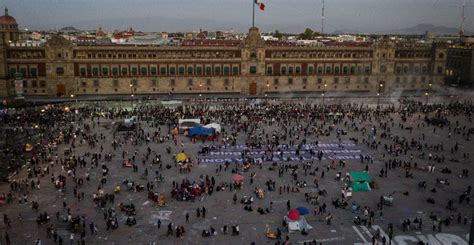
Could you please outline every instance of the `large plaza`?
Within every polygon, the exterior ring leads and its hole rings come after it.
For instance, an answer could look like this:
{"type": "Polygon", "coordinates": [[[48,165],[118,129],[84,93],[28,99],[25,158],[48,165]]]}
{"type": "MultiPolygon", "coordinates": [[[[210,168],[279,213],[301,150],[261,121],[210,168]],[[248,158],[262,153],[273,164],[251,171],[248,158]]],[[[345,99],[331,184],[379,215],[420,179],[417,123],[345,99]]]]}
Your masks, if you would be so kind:
{"type": "Polygon", "coordinates": [[[470,201],[473,169],[471,159],[474,148],[470,142],[472,131],[472,101],[459,98],[432,98],[430,102],[408,98],[395,101],[379,101],[363,99],[340,100],[288,99],[249,99],[213,101],[82,102],[71,102],[22,108],[2,115],[2,163],[15,170],[0,187],[0,193],[12,199],[1,206],[1,214],[7,216],[1,226],[1,244],[7,235],[12,244],[32,244],[39,239],[45,244],[57,244],[60,236],[64,244],[261,244],[283,243],[300,244],[314,242],[326,244],[416,244],[420,241],[431,244],[467,244],[473,206],[470,201]],[[211,137],[192,138],[174,130],[182,118],[199,118],[202,124],[216,123],[222,127],[221,132],[211,137]],[[301,215],[312,228],[289,233],[283,221],[289,210],[303,207],[301,215]],[[368,189],[360,190],[353,184],[357,173],[369,176],[368,189]],[[188,159],[184,168],[175,158],[184,152],[188,159]],[[134,204],[136,214],[127,213],[127,208],[120,207],[134,204]],[[135,126],[121,132],[126,121],[135,126]],[[163,194],[164,198],[150,199],[149,191],[157,196],[163,194]],[[269,232],[279,235],[279,239],[267,238],[269,232]],[[125,224],[132,215],[137,224],[125,224]],[[245,204],[240,201],[251,197],[254,202],[245,204]],[[243,183],[236,179],[236,175],[243,176],[243,183]],[[342,195],[344,189],[352,195],[342,195]],[[113,228],[114,221],[118,223],[118,228],[113,228]]]}

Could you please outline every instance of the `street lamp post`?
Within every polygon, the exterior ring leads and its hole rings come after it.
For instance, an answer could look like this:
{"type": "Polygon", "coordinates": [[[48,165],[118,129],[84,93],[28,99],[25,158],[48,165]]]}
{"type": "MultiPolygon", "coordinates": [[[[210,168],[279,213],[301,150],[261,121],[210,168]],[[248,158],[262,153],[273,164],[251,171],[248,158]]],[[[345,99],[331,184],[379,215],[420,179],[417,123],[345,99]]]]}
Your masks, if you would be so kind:
{"type": "Polygon", "coordinates": [[[321,94],[322,96],[322,104],[324,108],[324,102],[326,90],[327,84],[325,83],[323,87],[323,93],[321,94]]]}
{"type": "Polygon", "coordinates": [[[432,84],[430,83],[429,82],[427,92],[425,92],[426,100],[426,102],[424,103],[428,104],[429,94],[431,91],[432,84]]]}
{"type": "Polygon", "coordinates": [[[377,110],[379,109],[380,101],[380,96],[382,91],[383,85],[384,84],[380,82],[378,87],[377,98],[377,110]]]}
{"type": "Polygon", "coordinates": [[[131,83],[129,84],[130,88],[131,103],[131,110],[133,113],[133,99],[134,95],[133,90],[133,84],[131,83]]]}
{"type": "Polygon", "coordinates": [[[200,83],[199,86],[199,100],[201,100],[202,94],[202,83],[200,83]]]}

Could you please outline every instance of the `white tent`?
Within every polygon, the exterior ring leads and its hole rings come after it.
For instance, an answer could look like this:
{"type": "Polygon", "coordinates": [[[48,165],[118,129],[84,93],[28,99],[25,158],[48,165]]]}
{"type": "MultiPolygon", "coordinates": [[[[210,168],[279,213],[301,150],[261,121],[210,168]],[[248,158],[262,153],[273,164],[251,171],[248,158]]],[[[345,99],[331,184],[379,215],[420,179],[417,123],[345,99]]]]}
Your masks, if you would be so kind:
{"type": "Polygon", "coordinates": [[[313,228],[312,226],[308,224],[304,216],[302,214],[298,220],[291,220],[286,216],[284,216],[284,220],[287,222],[288,226],[288,230],[290,233],[293,232],[298,232],[304,230],[309,230],[313,228]]]}
{"type": "Polygon", "coordinates": [[[211,123],[206,125],[203,127],[208,128],[214,128],[216,132],[216,133],[220,133],[222,129],[221,125],[216,123],[211,123]]]}
{"type": "Polygon", "coordinates": [[[183,130],[193,128],[201,123],[201,120],[199,119],[179,119],[178,122],[178,126],[180,130],[183,130]]]}

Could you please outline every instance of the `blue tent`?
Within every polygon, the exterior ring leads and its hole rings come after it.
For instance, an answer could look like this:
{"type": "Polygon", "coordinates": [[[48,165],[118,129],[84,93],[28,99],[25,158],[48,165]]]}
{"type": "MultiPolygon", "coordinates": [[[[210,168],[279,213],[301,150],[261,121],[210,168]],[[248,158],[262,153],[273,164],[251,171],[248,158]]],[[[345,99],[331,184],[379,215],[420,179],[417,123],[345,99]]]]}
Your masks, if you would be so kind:
{"type": "Polygon", "coordinates": [[[191,137],[192,137],[196,135],[200,135],[207,136],[214,134],[215,130],[216,129],[210,128],[206,128],[200,125],[198,125],[188,131],[188,136],[191,137]]]}

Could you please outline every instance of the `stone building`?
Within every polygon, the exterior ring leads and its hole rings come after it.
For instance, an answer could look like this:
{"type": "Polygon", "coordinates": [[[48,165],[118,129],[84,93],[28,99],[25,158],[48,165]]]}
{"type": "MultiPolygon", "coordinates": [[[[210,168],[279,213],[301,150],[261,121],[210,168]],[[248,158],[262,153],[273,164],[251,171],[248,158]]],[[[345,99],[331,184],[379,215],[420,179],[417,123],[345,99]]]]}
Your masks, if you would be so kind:
{"type": "Polygon", "coordinates": [[[474,87],[474,46],[466,45],[451,45],[448,50],[448,55],[446,65],[446,75],[445,79],[446,83],[450,85],[454,85],[460,87],[474,87]]]}
{"type": "Polygon", "coordinates": [[[0,19],[0,26],[8,25],[9,37],[4,36],[0,52],[0,97],[16,96],[20,86],[24,97],[40,96],[122,95],[137,94],[143,95],[156,94],[199,94],[210,93],[252,95],[260,96],[277,93],[314,93],[319,96],[324,93],[336,92],[350,92],[389,93],[396,90],[411,91],[424,91],[432,83],[432,90],[444,84],[447,47],[440,44],[420,45],[397,44],[387,40],[372,44],[358,45],[294,46],[263,41],[257,27],[250,28],[245,40],[213,40],[203,39],[189,40],[186,45],[173,46],[112,44],[108,45],[85,45],[75,44],[58,35],[54,35],[42,46],[15,45],[18,35],[17,23],[6,13],[0,19]]]}

